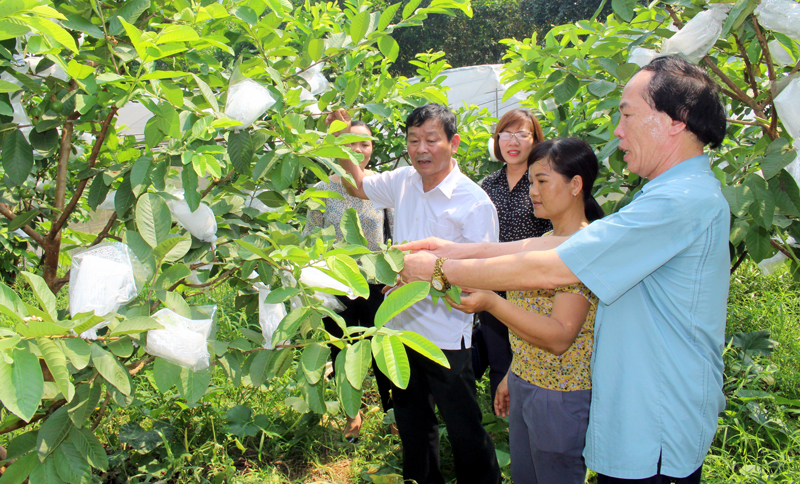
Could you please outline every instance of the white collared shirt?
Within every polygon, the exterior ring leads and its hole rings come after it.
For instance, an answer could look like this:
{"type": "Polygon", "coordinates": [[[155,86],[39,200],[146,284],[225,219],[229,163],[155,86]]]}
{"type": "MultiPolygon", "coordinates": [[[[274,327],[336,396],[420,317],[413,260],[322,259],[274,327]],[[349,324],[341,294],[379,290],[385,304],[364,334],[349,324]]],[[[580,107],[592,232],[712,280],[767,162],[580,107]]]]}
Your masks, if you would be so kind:
{"type": "MultiPolygon", "coordinates": [[[[393,241],[397,242],[417,240],[433,236],[455,242],[498,242],[499,226],[497,212],[488,195],[475,183],[461,173],[455,160],[451,160],[455,167],[441,183],[427,193],[423,191],[422,178],[413,167],[406,167],[363,178],[363,189],[376,208],[393,208],[395,212],[393,241]]],[[[389,321],[386,326],[396,330],[410,330],[422,335],[444,350],[460,350],[462,337],[467,348],[471,347],[472,315],[456,310],[449,311],[441,300],[435,306],[429,296],[389,321]]]]}

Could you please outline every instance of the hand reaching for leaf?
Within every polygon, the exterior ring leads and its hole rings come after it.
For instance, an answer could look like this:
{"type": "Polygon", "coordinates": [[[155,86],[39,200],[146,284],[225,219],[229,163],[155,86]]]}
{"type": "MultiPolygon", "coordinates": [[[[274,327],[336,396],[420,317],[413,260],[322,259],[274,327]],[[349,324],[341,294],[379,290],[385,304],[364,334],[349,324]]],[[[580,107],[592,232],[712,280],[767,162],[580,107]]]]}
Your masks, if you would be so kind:
{"type": "MultiPolygon", "coordinates": [[[[336,121],[340,121],[346,124],[349,128],[351,121],[351,117],[347,111],[343,108],[340,108],[328,114],[325,121],[325,125],[329,125],[336,121]]],[[[338,136],[347,130],[345,129],[339,131],[334,133],[335,136],[338,136]]]]}
{"type": "Polygon", "coordinates": [[[448,295],[447,299],[451,306],[464,312],[469,314],[489,310],[496,304],[497,299],[502,299],[497,294],[491,291],[468,288],[462,288],[462,292],[467,294],[461,296],[460,303],[452,300],[448,295]]]}

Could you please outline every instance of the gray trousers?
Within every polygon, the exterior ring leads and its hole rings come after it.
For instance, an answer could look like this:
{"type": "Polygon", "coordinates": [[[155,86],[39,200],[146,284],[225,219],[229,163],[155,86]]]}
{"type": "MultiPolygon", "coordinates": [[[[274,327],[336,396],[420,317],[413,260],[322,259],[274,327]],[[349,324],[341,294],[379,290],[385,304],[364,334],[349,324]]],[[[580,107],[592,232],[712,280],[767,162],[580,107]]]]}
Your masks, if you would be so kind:
{"type": "Polygon", "coordinates": [[[529,383],[511,372],[508,381],[510,399],[509,430],[512,480],[516,484],[584,484],[586,476],[586,468],[582,455],[588,422],[591,394],[591,390],[569,391],[564,392],[545,389],[529,383]]]}

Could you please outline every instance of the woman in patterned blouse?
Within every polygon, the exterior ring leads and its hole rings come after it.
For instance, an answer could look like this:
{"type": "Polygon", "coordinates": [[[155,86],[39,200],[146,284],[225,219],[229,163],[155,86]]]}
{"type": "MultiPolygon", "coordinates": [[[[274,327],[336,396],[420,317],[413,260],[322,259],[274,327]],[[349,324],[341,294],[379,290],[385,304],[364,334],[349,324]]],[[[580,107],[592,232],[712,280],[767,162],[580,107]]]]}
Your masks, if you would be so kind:
{"type": "MultiPolygon", "coordinates": [[[[370,201],[350,196],[346,191],[339,176],[333,175],[328,183],[322,181],[314,186],[320,190],[334,191],[342,195],[343,199],[327,199],[325,212],[309,210],[304,235],[310,234],[314,227],[334,227],[337,241],[341,241],[343,237],[340,226],[340,222],[345,210],[352,208],[356,210],[370,250],[380,250],[379,243],[383,242],[389,234],[384,234],[384,217],[391,217],[391,210],[377,210],[370,201]]],[[[383,285],[370,284],[370,295],[368,299],[359,298],[354,300],[337,296],[346,309],[339,313],[348,326],[358,326],[369,327],[374,326],[374,318],[378,308],[384,299],[382,292],[383,285]]],[[[390,395],[391,384],[387,377],[381,373],[373,361],[373,368],[384,411],[388,411],[392,406],[390,395]]],[[[348,144],[351,150],[364,156],[360,165],[363,170],[369,164],[373,148],[372,141],[366,140],[348,144]]],[[[347,417],[344,435],[347,440],[354,443],[358,438],[362,421],[361,413],[354,419],[347,417]]],[[[355,120],[350,123],[349,133],[368,135],[373,135],[370,129],[363,121],[355,120]]],[[[325,330],[335,337],[343,337],[343,330],[330,317],[323,320],[325,330]]],[[[331,359],[334,363],[340,351],[337,347],[331,345],[331,359]]]]}
{"type": "MultiPolygon", "coordinates": [[[[509,416],[509,429],[512,479],[516,483],[559,484],[584,483],[586,471],[582,456],[587,426],[591,394],[590,364],[593,342],[593,328],[598,299],[581,283],[551,290],[509,291],[507,301],[491,291],[463,289],[467,294],[456,307],[466,312],[488,311],[509,327],[513,358],[509,373],[498,388],[494,404],[497,415],[509,416]]],[[[586,142],[576,139],[560,139],[539,143],[533,150],[529,159],[530,196],[537,217],[551,220],[555,236],[569,236],[604,214],[592,195],[592,187],[598,172],[597,158],[586,142]]]]}
{"type": "MultiPolygon", "coordinates": [[[[505,166],[483,179],[481,186],[491,199],[497,211],[499,222],[499,242],[508,242],[541,236],[552,229],[550,221],[536,217],[529,195],[528,160],[533,148],[544,139],[540,124],[530,110],[521,108],[508,111],[500,119],[495,127],[493,151],[495,156],[505,166]]],[[[473,331],[473,366],[476,377],[479,381],[488,366],[492,399],[494,399],[497,387],[506,375],[512,360],[512,354],[507,327],[488,312],[482,312],[478,314],[480,322],[473,331]]],[[[500,292],[501,297],[506,297],[505,292],[500,292]]]]}

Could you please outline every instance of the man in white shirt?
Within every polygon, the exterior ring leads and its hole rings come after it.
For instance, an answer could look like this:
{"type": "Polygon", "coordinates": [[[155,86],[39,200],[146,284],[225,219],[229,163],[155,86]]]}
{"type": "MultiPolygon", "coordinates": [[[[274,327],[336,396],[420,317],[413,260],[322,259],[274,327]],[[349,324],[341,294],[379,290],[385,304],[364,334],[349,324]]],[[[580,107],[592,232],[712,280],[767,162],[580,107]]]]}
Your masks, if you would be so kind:
{"type": "MultiPolygon", "coordinates": [[[[481,412],[477,402],[471,352],[472,317],[459,311],[448,311],[441,300],[435,306],[429,296],[391,320],[386,326],[393,329],[414,331],[426,337],[444,351],[451,366],[448,370],[407,347],[411,372],[407,389],[392,388],[396,420],[403,446],[404,457],[403,478],[422,484],[445,483],[439,468],[439,430],[434,404],[438,407],[446,425],[455,460],[456,473],[459,484],[491,484],[500,482],[500,475],[492,441],[481,423],[481,412]]],[[[340,161],[343,168],[353,176],[357,186],[343,183],[351,195],[371,200],[377,208],[393,208],[395,212],[394,238],[398,241],[419,239],[434,236],[455,242],[497,242],[499,226],[495,206],[482,189],[459,171],[457,161],[452,158],[460,144],[455,115],[444,105],[430,104],[414,110],[407,119],[406,128],[408,154],[413,166],[366,177],[359,166],[347,160],[340,161]]]]}

